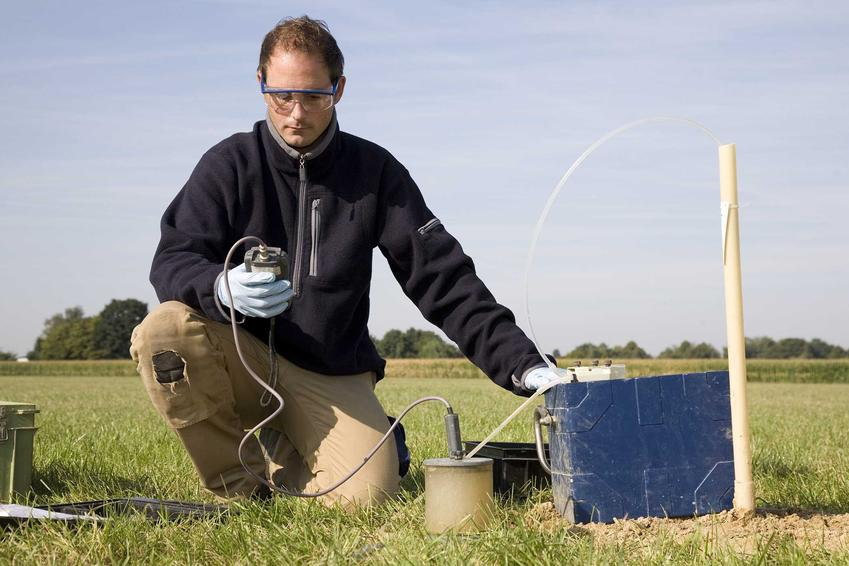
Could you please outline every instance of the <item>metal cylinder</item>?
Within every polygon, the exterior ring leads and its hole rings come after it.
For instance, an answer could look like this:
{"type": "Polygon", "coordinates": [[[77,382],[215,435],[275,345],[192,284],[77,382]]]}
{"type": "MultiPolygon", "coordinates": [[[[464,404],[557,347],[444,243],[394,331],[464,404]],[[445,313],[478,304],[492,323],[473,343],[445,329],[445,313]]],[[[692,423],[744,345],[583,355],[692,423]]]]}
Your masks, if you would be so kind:
{"type": "Polygon", "coordinates": [[[441,533],[449,530],[460,533],[469,533],[485,530],[492,518],[494,509],[493,494],[493,461],[488,458],[474,458],[458,460],[449,458],[424,460],[425,478],[425,527],[429,533],[441,533]]]}
{"type": "Polygon", "coordinates": [[[452,412],[445,415],[445,425],[447,440],[449,457],[453,459],[462,459],[464,455],[464,451],[462,446],[459,419],[459,416],[455,413],[452,412]]]}

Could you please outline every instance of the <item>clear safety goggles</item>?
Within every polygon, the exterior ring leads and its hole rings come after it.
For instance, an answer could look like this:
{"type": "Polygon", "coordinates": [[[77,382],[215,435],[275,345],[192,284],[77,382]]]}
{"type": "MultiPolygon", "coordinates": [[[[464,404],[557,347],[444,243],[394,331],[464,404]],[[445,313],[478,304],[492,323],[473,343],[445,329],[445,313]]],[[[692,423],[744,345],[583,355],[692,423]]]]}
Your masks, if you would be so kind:
{"type": "Polygon", "coordinates": [[[303,110],[307,112],[319,112],[331,108],[334,104],[338,81],[334,84],[330,90],[296,89],[292,89],[268,87],[263,77],[260,82],[261,92],[268,95],[271,102],[277,111],[287,114],[293,110],[296,102],[300,104],[303,110]]]}

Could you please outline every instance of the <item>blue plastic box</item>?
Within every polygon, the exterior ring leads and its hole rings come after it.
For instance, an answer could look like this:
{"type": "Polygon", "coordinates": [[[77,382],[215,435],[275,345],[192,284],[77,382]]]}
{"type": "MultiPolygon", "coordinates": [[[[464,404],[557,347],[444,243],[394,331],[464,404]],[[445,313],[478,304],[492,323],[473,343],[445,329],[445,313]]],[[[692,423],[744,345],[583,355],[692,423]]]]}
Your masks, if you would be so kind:
{"type": "Polygon", "coordinates": [[[732,508],[734,486],[728,372],[708,372],[565,384],[557,385],[545,394],[546,408],[554,418],[549,437],[554,502],[558,512],[572,522],[611,522],[616,518],[695,516],[732,508]]]}

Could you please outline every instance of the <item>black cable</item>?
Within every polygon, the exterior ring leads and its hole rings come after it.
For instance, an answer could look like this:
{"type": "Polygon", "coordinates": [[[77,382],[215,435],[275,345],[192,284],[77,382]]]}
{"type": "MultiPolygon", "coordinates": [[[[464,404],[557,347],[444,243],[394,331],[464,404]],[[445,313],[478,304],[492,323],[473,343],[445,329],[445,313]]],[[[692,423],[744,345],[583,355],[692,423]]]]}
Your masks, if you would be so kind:
{"type": "MultiPolygon", "coordinates": [[[[269,360],[269,378],[268,383],[272,389],[276,387],[278,376],[278,361],[276,353],[275,333],[276,323],[276,318],[271,318],[269,322],[268,342],[269,360]]],[[[272,398],[267,389],[263,394],[260,400],[260,406],[264,407],[268,406],[272,398]]]]}

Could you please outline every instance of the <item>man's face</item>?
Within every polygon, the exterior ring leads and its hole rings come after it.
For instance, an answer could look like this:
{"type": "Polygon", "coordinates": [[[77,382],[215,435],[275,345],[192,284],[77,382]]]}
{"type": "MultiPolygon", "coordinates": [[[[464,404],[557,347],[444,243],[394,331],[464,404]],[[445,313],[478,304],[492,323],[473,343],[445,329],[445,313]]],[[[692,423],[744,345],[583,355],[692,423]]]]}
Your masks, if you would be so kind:
{"type": "MultiPolygon", "coordinates": [[[[332,85],[328,70],[320,56],[302,52],[277,49],[273,53],[269,61],[265,78],[267,87],[272,88],[304,90],[332,90],[332,85]]],[[[297,102],[289,113],[280,112],[268,94],[264,94],[273,125],[286,143],[297,148],[309,146],[323,133],[332,119],[333,107],[323,111],[307,112],[297,102]]],[[[340,77],[336,92],[335,101],[340,101],[344,89],[345,77],[340,77]]]]}

